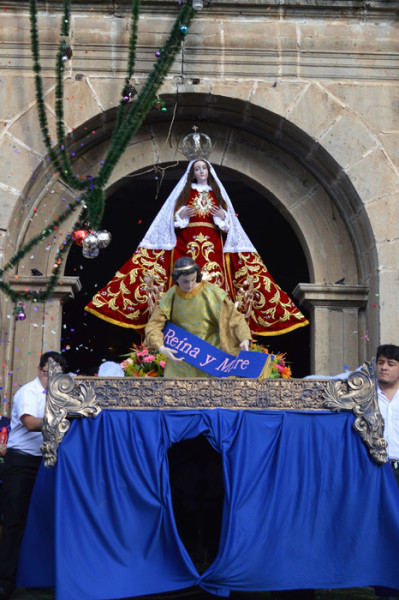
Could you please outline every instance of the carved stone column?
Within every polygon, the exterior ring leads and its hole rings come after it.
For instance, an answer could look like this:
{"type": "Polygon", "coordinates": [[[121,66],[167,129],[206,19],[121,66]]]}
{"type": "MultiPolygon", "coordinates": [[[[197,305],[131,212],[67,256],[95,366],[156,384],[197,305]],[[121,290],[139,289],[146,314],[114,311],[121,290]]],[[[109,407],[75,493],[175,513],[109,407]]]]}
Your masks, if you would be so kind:
{"type": "Polygon", "coordinates": [[[312,373],[323,375],[333,375],[343,372],[346,368],[353,370],[365,361],[363,345],[359,343],[361,339],[365,334],[365,317],[364,312],[368,299],[368,287],[356,285],[321,284],[299,283],[294,290],[293,294],[299,304],[310,310],[311,342],[311,369],[312,373]]]}
{"type": "MultiPolygon", "coordinates": [[[[52,293],[50,299],[43,303],[37,303],[33,301],[22,302],[27,318],[23,321],[15,321],[10,304],[7,312],[9,317],[4,324],[2,334],[6,333],[8,337],[7,355],[4,359],[6,363],[13,366],[12,376],[5,376],[4,381],[8,400],[5,405],[6,412],[10,412],[10,399],[18,388],[36,376],[40,353],[52,350],[56,351],[60,350],[61,344],[62,316],[62,304],[75,296],[81,288],[79,277],[62,277],[52,293]]],[[[47,276],[23,276],[10,280],[11,287],[16,291],[39,291],[45,287],[49,280],[47,276]]]]}

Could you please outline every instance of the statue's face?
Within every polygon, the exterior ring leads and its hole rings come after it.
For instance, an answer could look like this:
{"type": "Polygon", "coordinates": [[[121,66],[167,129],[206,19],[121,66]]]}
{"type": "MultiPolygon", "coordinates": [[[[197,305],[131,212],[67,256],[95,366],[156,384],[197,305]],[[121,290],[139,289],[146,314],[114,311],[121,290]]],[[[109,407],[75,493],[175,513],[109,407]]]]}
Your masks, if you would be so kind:
{"type": "Polygon", "coordinates": [[[202,160],[198,160],[194,165],[194,170],[193,168],[194,176],[198,184],[207,184],[209,173],[208,166],[206,162],[202,160]]]}
{"type": "Polygon", "coordinates": [[[180,275],[177,280],[177,283],[179,287],[182,291],[187,293],[193,291],[198,285],[197,278],[197,274],[196,272],[189,275],[180,275]]]}

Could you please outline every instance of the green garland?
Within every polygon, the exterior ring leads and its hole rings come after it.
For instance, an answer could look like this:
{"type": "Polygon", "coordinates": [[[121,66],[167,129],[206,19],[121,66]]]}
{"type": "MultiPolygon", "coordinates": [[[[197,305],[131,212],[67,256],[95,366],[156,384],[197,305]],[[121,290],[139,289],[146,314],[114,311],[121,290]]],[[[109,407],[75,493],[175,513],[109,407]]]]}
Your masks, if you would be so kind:
{"type": "MultiPolygon", "coordinates": [[[[22,299],[27,300],[32,299],[37,302],[43,302],[47,299],[59,280],[59,273],[62,262],[62,256],[69,247],[71,242],[71,236],[67,236],[67,238],[57,251],[58,257],[54,267],[53,272],[44,290],[34,292],[30,291],[17,292],[10,287],[6,282],[0,280],[0,288],[15,302],[22,299]]],[[[24,247],[20,249],[0,271],[0,278],[6,272],[20,262],[20,261],[32,248],[45,239],[51,234],[59,229],[59,227],[80,204],[80,199],[69,205],[68,209],[63,214],[58,216],[41,232],[30,240],[24,247]]]]}
{"type": "MultiPolygon", "coordinates": [[[[96,176],[89,179],[81,179],[74,174],[73,167],[67,149],[64,119],[64,82],[63,78],[65,55],[67,45],[65,37],[69,37],[71,0],[63,0],[63,16],[56,59],[56,77],[55,100],[57,146],[51,141],[46,113],[40,61],[36,0],[30,0],[31,44],[39,121],[48,155],[59,176],[69,187],[82,193],[81,198],[71,205],[66,212],[56,218],[48,227],[22,247],[0,271],[0,278],[13,267],[35,246],[49,235],[80,205],[82,209],[79,216],[72,229],[73,232],[84,226],[94,230],[100,226],[105,206],[104,189],[115,167],[132,137],[136,134],[157,98],[158,92],[175,59],[195,12],[190,3],[182,5],[167,41],[160,51],[160,55],[136,99],[131,105],[124,99],[124,91],[134,73],[136,54],[140,0],[132,0],[132,26],[130,38],[127,71],[110,144],[104,161],[96,176]]],[[[44,290],[16,292],[5,281],[0,281],[0,289],[15,302],[19,300],[31,300],[42,303],[49,298],[59,278],[59,274],[64,256],[71,243],[72,237],[71,233],[57,251],[58,257],[51,276],[44,290]]]]}

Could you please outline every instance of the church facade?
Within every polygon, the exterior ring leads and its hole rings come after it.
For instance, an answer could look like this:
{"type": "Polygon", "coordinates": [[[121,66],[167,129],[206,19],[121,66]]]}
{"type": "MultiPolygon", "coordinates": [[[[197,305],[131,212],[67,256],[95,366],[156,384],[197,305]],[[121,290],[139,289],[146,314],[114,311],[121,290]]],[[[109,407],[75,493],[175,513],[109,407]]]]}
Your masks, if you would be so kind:
{"type": "MultiPolygon", "coordinates": [[[[158,94],[167,111],[151,111],[114,169],[104,194],[109,197],[132,173],[183,159],[178,145],[195,124],[213,138],[212,164],[224,167],[269,199],[286,218],[299,240],[307,261],[310,281],[298,281],[294,293],[297,304],[309,311],[311,372],[333,374],[371,359],[378,343],[399,343],[399,103],[398,99],[399,55],[398,1],[346,0],[204,0],[185,38],[181,50],[158,94]]],[[[63,183],[48,158],[38,120],[30,44],[29,2],[6,0],[0,9],[0,269],[78,195],[63,183]]],[[[76,172],[81,177],[96,175],[110,143],[120,92],[124,84],[131,20],[131,3],[127,1],[72,1],[70,41],[74,56],[64,64],[64,116],[76,172]]],[[[25,304],[26,321],[18,322],[13,315],[14,304],[6,294],[0,293],[1,344],[0,359],[2,396],[6,406],[16,387],[35,375],[39,352],[61,349],[62,305],[80,290],[79,278],[64,276],[54,290],[50,302],[25,304]]],[[[139,91],[176,17],[179,6],[177,1],[144,0],[141,5],[134,85],[139,91]]],[[[40,290],[51,275],[60,243],[77,219],[73,213],[63,225],[2,277],[15,290],[40,290]],[[31,275],[33,265],[42,275],[31,275]]],[[[50,134],[55,141],[55,63],[62,7],[60,2],[50,0],[37,3],[43,84],[50,134]]]]}

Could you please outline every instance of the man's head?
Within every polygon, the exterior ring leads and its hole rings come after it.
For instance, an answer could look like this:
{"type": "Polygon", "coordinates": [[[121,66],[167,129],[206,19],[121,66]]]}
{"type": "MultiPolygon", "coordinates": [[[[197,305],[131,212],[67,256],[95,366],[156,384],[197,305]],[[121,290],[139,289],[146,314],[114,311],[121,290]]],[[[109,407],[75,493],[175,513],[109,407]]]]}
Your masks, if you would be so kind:
{"type": "Polygon", "coordinates": [[[66,373],[67,365],[66,360],[64,356],[54,351],[50,351],[41,355],[39,364],[38,369],[38,376],[41,383],[43,387],[47,388],[48,372],[48,364],[49,358],[53,359],[56,362],[62,367],[62,371],[66,373]]]}
{"type": "Polygon", "coordinates": [[[182,257],[177,259],[174,265],[172,274],[173,282],[177,285],[185,292],[191,292],[201,282],[202,278],[201,270],[198,264],[190,257],[182,257]]]}
{"type": "Polygon", "coordinates": [[[399,386],[399,346],[387,344],[378,346],[376,356],[377,367],[376,369],[377,379],[380,386],[394,388],[399,386]]]}
{"type": "Polygon", "coordinates": [[[386,344],[384,345],[380,345],[377,349],[376,357],[377,363],[380,356],[383,356],[387,358],[395,360],[399,363],[399,346],[398,346],[391,344],[386,344]]]}

